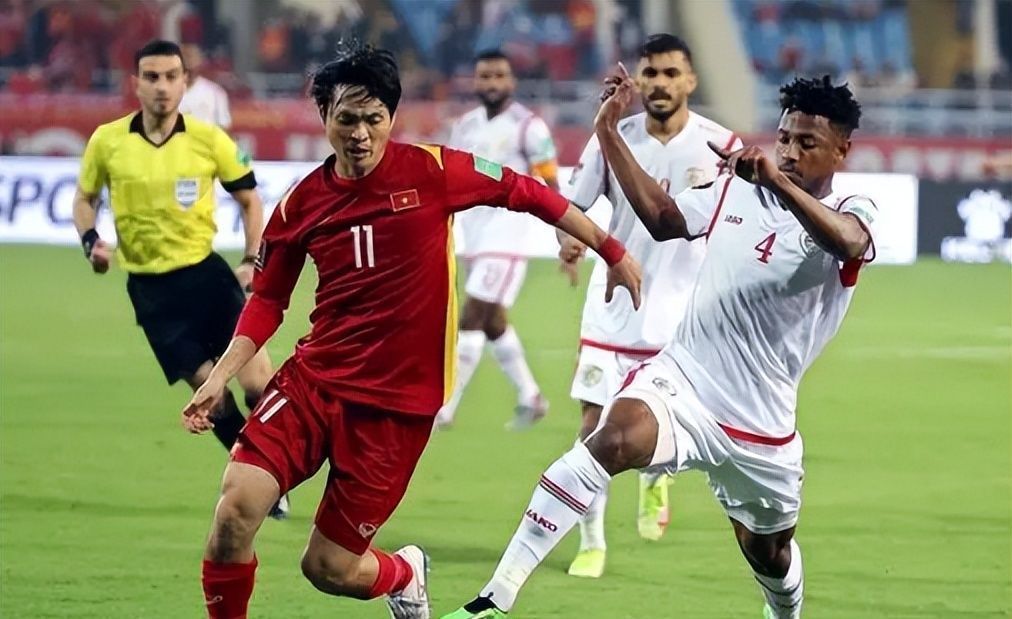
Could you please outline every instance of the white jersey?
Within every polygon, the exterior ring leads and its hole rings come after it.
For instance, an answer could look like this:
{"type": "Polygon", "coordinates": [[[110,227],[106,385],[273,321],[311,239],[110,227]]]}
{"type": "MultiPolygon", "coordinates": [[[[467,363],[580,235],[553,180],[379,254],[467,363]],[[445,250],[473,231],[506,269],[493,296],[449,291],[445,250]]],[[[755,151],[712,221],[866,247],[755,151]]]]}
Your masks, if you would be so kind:
{"type": "MultiPolygon", "coordinates": [[[[792,212],[783,207],[772,193],[732,175],[723,175],[709,187],[683,191],[675,197],[691,235],[709,231],[708,250],[686,316],[662,354],[673,358],[717,421],[746,432],[771,437],[787,436],[795,431],[796,397],[801,377],[838,330],[851,301],[860,267],[874,258],[874,243],[862,258],[842,264],[816,244],[792,212]]],[[[821,201],[826,207],[855,215],[874,240],[878,216],[877,206],[866,197],[829,195],[821,201]]]]}
{"type": "MultiPolygon", "coordinates": [[[[617,289],[611,303],[604,302],[607,268],[603,261],[598,261],[591,277],[582,318],[581,339],[584,344],[634,354],[652,354],[658,352],[668,341],[685,312],[706,249],[704,241],[675,240],[662,243],[654,240],[638,218],[602,155],[598,140],[594,136],[587,145],[568,185],[562,192],[572,202],[586,210],[603,194],[614,207],[608,231],[622,243],[642,267],[641,308],[636,312],[626,289],[617,289]]],[[[619,124],[619,132],[630,148],[636,160],[651,177],[672,193],[712,181],[717,174],[719,159],[707,145],[707,141],[712,141],[723,147],[740,148],[741,141],[729,130],[691,111],[686,127],[665,145],[647,133],[647,114],[642,113],[623,119],[619,124]]]]}
{"type": "MultiPolygon", "coordinates": [[[[453,125],[448,146],[469,152],[511,168],[521,173],[529,174],[533,166],[556,159],[556,149],[546,123],[532,111],[515,101],[499,114],[489,120],[484,106],[473,109],[464,115],[453,125]]],[[[464,234],[464,254],[469,257],[485,254],[525,256],[530,252],[526,244],[532,226],[537,225],[538,220],[531,215],[490,207],[478,207],[459,213],[456,217],[464,234]]]]}
{"type": "Polygon", "coordinates": [[[199,75],[191,86],[189,86],[180,103],[179,112],[190,114],[201,120],[228,130],[231,124],[228,95],[222,87],[214,82],[199,75]]]}

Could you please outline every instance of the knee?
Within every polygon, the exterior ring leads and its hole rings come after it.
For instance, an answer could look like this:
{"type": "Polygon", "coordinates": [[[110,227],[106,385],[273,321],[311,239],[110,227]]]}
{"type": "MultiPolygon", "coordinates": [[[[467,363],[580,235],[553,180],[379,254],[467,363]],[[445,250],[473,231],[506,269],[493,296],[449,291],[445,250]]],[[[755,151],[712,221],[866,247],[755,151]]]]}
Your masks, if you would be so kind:
{"type": "Polygon", "coordinates": [[[484,321],[483,330],[488,340],[493,341],[499,339],[505,332],[508,326],[508,321],[504,312],[497,311],[493,311],[488,313],[484,321]]]}
{"type": "Polygon", "coordinates": [[[252,546],[253,539],[262,519],[255,510],[243,504],[226,493],[222,496],[216,508],[212,532],[208,542],[207,554],[213,560],[221,562],[228,562],[230,558],[242,552],[252,546]]]}
{"type": "Polygon", "coordinates": [[[307,548],[303,555],[301,562],[301,569],[304,576],[315,588],[323,592],[348,595],[355,592],[357,579],[358,565],[334,560],[323,553],[317,552],[311,548],[307,548]]]}
{"type": "Polygon", "coordinates": [[[594,457],[605,469],[612,476],[635,467],[630,456],[633,451],[632,446],[628,444],[626,434],[620,427],[607,422],[602,428],[592,435],[590,439],[586,441],[586,446],[594,457]]]}
{"type": "Polygon", "coordinates": [[[761,575],[780,579],[786,575],[790,564],[789,540],[783,543],[777,539],[766,536],[745,535],[739,538],[739,543],[745,557],[754,570],[761,575]]]}
{"type": "Polygon", "coordinates": [[[614,403],[603,425],[593,433],[586,442],[587,447],[602,466],[612,475],[634,468],[643,468],[649,465],[656,447],[657,433],[656,422],[646,406],[634,400],[619,400],[614,403]]]}

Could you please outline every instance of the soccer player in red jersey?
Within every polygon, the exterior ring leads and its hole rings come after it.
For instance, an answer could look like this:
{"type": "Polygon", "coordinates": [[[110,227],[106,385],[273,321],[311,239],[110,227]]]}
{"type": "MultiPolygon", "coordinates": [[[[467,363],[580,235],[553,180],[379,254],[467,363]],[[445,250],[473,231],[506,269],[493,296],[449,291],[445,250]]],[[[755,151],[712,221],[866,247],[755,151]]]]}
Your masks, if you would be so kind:
{"type": "Polygon", "coordinates": [[[425,554],[415,545],[390,554],[371,547],[371,538],[390,516],[401,499],[432,430],[435,415],[453,389],[456,317],[452,214],[476,205],[494,205],[535,214],[595,249],[609,263],[609,293],[621,284],[639,301],[640,269],[623,247],[559,195],[533,179],[471,154],[437,146],[402,144],[389,139],[401,90],[395,61],[388,51],[356,46],[321,68],[314,77],[311,91],[335,154],[286,193],[276,208],[264,232],[252,295],[241,316],[232,342],[183,413],[183,425],[193,433],[211,429],[208,415],[228,380],[277,330],[307,256],[315,263],[319,277],[311,330],[274,376],[240,436],[226,470],[204,558],[202,576],[207,612],[212,619],[246,618],[257,562],[253,546],[256,532],[276,499],[313,475],[329,459],[330,475],[301,564],[309,582],[325,593],[362,599],[385,596],[394,619],[429,618],[425,554]]]}

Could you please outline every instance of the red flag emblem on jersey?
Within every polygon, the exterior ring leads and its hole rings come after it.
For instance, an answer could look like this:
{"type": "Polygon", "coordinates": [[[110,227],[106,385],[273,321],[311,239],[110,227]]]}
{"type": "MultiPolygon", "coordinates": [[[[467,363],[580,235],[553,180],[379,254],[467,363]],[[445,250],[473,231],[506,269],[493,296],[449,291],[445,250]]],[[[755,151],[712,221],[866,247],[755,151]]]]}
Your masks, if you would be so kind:
{"type": "Polygon", "coordinates": [[[392,206],[394,212],[415,208],[420,206],[420,201],[418,193],[416,189],[397,192],[390,195],[392,206]]]}

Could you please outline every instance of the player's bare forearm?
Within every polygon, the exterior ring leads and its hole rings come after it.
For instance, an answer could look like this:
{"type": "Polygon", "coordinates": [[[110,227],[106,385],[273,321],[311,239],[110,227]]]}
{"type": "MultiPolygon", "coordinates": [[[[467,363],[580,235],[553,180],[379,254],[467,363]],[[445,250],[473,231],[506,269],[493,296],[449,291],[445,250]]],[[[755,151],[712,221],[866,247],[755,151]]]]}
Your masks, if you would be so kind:
{"type": "Polygon", "coordinates": [[[565,234],[571,236],[584,245],[596,251],[609,236],[605,231],[601,229],[576,206],[571,203],[565,213],[555,224],[556,228],[565,234]]]}
{"type": "Polygon", "coordinates": [[[769,188],[774,192],[784,205],[788,207],[817,244],[843,262],[863,256],[871,241],[870,235],[860,223],[857,217],[851,214],[841,213],[827,207],[795,184],[783,174],[778,174],[772,181],[769,188]]]}
{"type": "Polygon", "coordinates": [[[598,125],[596,131],[604,156],[614,173],[623,192],[629,201],[637,216],[654,239],[660,241],[676,238],[689,238],[684,217],[673,200],[661,186],[648,175],[636,161],[631,151],[615,127],[598,125]]]}
{"type": "Polygon", "coordinates": [[[214,380],[223,383],[227,383],[254,357],[258,349],[252,339],[243,335],[236,335],[230,342],[224,353],[214,366],[209,376],[208,381],[214,380]]]}
{"type": "Polygon", "coordinates": [[[234,192],[232,195],[239,205],[241,218],[243,223],[245,242],[245,256],[254,256],[258,253],[262,231],[264,226],[262,201],[255,189],[245,189],[234,192]]]}
{"type": "Polygon", "coordinates": [[[99,197],[97,194],[88,194],[78,187],[73,200],[73,208],[72,215],[76,230],[81,235],[95,227],[96,222],[99,197]]]}

